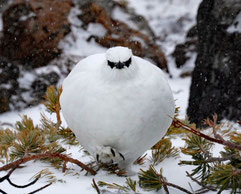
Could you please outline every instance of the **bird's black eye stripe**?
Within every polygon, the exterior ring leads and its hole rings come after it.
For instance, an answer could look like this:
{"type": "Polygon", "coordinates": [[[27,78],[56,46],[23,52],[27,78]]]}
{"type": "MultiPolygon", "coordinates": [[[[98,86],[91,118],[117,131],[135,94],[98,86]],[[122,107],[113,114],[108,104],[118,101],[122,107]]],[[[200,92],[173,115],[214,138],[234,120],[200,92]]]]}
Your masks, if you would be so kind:
{"type": "Polygon", "coordinates": [[[108,60],[108,65],[113,69],[115,67],[115,63],[108,60]]]}
{"type": "Polygon", "coordinates": [[[129,67],[131,63],[131,58],[123,63],[126,65],[124,66],[129,67]]]}

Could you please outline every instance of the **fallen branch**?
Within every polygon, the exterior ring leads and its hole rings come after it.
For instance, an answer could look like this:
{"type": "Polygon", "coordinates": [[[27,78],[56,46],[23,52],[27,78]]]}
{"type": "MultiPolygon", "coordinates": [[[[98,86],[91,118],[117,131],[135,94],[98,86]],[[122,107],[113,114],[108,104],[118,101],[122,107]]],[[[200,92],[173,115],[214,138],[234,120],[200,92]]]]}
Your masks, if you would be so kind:
{"type": "Polygon", "coordinates": [[[34,184],[38,181],[40,177],[37,177],[36,179],[29,183],[25,185],[18,185],[12,182],[10,179],[11,174],[13,173],[15,169],[19,168],[19,166],[17,166],[13,168],[8,172],[8,174],[3,177],[0,178],[0,182],[2,182],[6,180],[10,183],[9,184],[13,186],[13,187],[20,188],[26,188],[34,184]]]}
{"type": "Polygon", "coordinates": [[[100,190],[96,183],[94,179],[92,179],[93,183],[92,185],[96,190],[98,194],[101,194],[100,190]]]}
{"type": "Polygon", "coordinates": [[[8,194],[7,193],[0,189],[0,193],[4,194],[8,194]]]}
{"type": "MultiPolygon", "coordinates": [[[[15,169],[19,168],[21,167],[17,166],[13,168],[8,172],[8,174],[0,178],[0,182],[2,182],[6,180],[10,183],[9,184],[13,186],[13,187],[20,188],[26,188],[34,184],[38,181],[40,177],[35,178],[33,181],[25,185],[18,185],[12,182],[10,179],[11,174],[15,171],[15,169]]],[[[0,193],[5,194],[6,194],[6,192],[0,189],[0,193]]]]}
{"type": "Polygon", "coordinates": [[[46,188],[51,185],[52,185],[52,181],[51,183],[49,183],[42,187],[27,194],[33,194],[38,192],[46,188]]]}
{"type": "Polygon", "coordinates": [[[177,128],[182,128],[194,134],[204,138],[212,142],[213,142],[223,145],[227,146],[231,148],[240,150],[241,152],[241,146],[237,144],[233,143],[229,141],[227,141],[222,138],[216,138],[210,137],[186,125],[180,121],[175,118],[174,117],[173,122],[174,126],[177,128]]]}
{"type": "Polygon", "coordinates": [[[42,153],[34,155],[27,156],[15,161],[8,164],[0,168],[0,171],[7,170],[12,169],[10,168],[15,168],[21,164],[25,163],[29,161],[34,160],[45,158],[59,158],[66,162],[70,162],[75,164],[77,165],[88,172],[93,175],[96,175],[96,173],[93,169],[89,168],[89,167],[78,160],[71,158],[65,155],[54,152],[55,153],[42,153]]]}

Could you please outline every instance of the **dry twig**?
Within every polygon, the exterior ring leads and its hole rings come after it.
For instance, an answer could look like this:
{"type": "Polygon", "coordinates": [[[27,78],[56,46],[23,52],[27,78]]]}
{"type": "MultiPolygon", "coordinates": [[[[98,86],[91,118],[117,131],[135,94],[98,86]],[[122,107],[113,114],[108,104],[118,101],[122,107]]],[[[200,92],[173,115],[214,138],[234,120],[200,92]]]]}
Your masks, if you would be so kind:
{"type": "Polygon", "coordinates": [[[100,190],[95,181],[93,177],[92,182],[94,183],[92,185],[96,190],[98,194],[101,194],[100,190]]]}
{"type": "Polygon", "coordinates": [[[180,121],[175,118],[174,117],[173,122],[174,126],[177,128],[183,128],[188,131],[192,133],[208,140],[212,142],[213,142],[223,145],[227,146],[231,148],[240,150],[241,152],[241,146],[237,144],[235,144],[229,141],[227,141],[222,138],[219,138],[222,136],[218,135],[217,134],[215,138],[211,137],[208,136],[204,134],[199,131],[192,128],[186,125],[180,121]]]}
{"type": "Polygon", "coordinates": [[[33,194],[38,192],[46,188],[51,185],[52,185],[52,181],[51,183],[49,183],[42,187],[27,194],[33,194]]]}
{"type": "Polygon", "coordinates": [[[29,161],[34,160],[45,158],[59,158],[66,162],[70,162],[75,164],[84,169],[88,172],[92,174],[92,175],[96,175],[96,173],[93,169],[89,168],[89,167],[78,160],[71,158],[65,155],[54,152],[55,153],[42,153],[34,155],[27,156],[15,161],[8,164],[0,168],[0,171],[7,170],[14,168],[20,165],[21,164],[25,163],[29,161]]]}

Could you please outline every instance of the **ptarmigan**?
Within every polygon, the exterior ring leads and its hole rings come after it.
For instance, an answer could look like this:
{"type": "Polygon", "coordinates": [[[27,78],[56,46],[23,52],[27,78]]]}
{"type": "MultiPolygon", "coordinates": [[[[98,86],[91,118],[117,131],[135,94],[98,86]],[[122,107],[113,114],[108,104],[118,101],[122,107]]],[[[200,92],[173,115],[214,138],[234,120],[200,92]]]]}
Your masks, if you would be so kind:
{"type": "Polygon", "coordinates": [[[171,117],[173,117],[175,106],[172,92],[163,72],[159,68],[147,61],[133,55],[131,50],[125,47],[115,47],[108,49],[106,53],[92,55],[80,61],[72,70],[63,83],[63,91],[60,98],[60,102],[63,115],[69,127],[74,133],[82,146],[88,150],[100,163],[118,163],[121,167],[125,167],[129,164],[134,161],[164,136],[172,121],[171,117]]]}

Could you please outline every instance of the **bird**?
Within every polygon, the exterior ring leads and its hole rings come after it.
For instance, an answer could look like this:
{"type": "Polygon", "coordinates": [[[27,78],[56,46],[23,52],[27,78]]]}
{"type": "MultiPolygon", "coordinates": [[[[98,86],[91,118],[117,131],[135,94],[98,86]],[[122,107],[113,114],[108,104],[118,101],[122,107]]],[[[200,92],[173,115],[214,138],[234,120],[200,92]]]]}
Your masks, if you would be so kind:
{"type": "Polygon", "coordinates": [[[110,48],[104,53],[90,55],[77,63],[67,77],[63,80],[63,90],[60,99],[60,103],[63,116],[68,126],[73,132],[80,143],[95,159],[98,163],[107,164],[118,164],[121,168],[126,168],[131,165],[134,161],[155,144],[164,136],[172,122],[175,110],[175,105],[172,91],[162,70],[150,62],[137,56],[133,55],[132,50],[126,47],[117,46],[110,48]]]}

